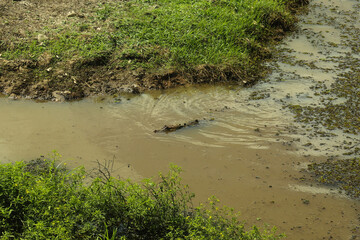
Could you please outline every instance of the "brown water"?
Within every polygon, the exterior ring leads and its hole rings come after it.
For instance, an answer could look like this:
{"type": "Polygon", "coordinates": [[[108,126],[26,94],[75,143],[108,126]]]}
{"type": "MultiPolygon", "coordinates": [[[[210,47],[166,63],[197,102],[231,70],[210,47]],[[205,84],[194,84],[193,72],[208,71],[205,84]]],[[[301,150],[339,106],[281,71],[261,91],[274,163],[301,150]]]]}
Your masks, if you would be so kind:
{"type": "Polygon", "coordinates": [[[327,189],[311,186],[298,180],[302,176],[298,171],[302,164],[308,162],[310,158],[301,157],[291,145],[290,136],[278,132],[284,132],[292,117],[272,108],[255,107],[246,100],[250,90],[231,90],[221,87],[178,90],[155,96],[143,95],[116,104],[110,99],[98,103],[89,99],[84,101],[64,104],[52,103],[35,103],[28,101],[12,101],[2,98],[0,106],[0,158],[6,161],[25,160],[37,157],[55,149],[63,155],[63,159],[71,166],[85,165],[89,169],[96,167],[96,161],[114,160],[114,174],[137,180],[143,177],[155,176],[158,171],[168,172],[169,163],[175,163],[184,169],[183,178],[197,195],[197,200],[204,201],[211,195],[219,196],[223,204],[235,207],[250,224],[258,224],[266,223],[278,226],[281,232],[286,232],[290,239],[320,239],[324,236],[332,236],[336,239],[347,239],[351,236],[350,229],[356,225],[356,208],[358,203],[336,193],[332,193],[327,189]],[[161,128],[164,124],[181,123],[194,119],[202,119],[199,126],[167,134],[155,134],[152,130],[161,128]],[[311,204],[303,204],[304,199],[309,200],[311,204]]]}
{"type": "Polygon", "coordinates": [[[70,103],[36,103],[29,101],[13,101],[4,98],[0,99],[0,159],[4,162],[32,159],[56,150],[63,155],[63,160],[73,167],[83,165],[89,170],[97,166],[96,161],[114,160],[113,175],[136,180],[157,175],[158,171],[167,172],[171,162],[183,167],[183,179],[197,195],[196,201],[204,201],[213,194],[221,199],[221,203],[235,208],[249,224],[277,226],[280,232],[285,232],[289,239],[349,239],[357,234],[350,231],[359,224],[358,217],[359,202],[348,198],[335,190],[318,185],[308,179],[309,175],[300,171],[309,162],[322,160],[326,155],[342,154],[342,150],[334,147],[349,139],[358,140],[359,137],[336,131],[337,136],[332,138],[313,136],[293,122],[293,115],[282,107],[288,103],[306,105],[319,104],[319,98],[308,88],[319,82],[330,84],[336,76],[347,70],[337,67],[336,59],[352,52],[343,39],[344,32],[335,20],[327,21],[328,16],[341,16],[358,28],[358,19],[343,13],[355,11],[354,4],[359,2],[343,0],[325,1],[317,0],[310,5],[312,10],[304,19],[299,27],[301,31],[288,38],[281,47],[290,49],[284,61],[273,63],[274,72],[267,81],[249,89],[242,89],[237,87],[205,86],[184,89],[180,88],[164,92],[154,92],[134,97],[129,100],[124,96],[118,101],[110,97],[91,99],[70,103]],[[152,132],[168,124],[184,123],[196,119],[200,120],[200,125],[167,134],[152,132]],[[253,100],[248,99],[255,91],[268,94],[265,99],[253,100]],[[311,69],[308,65],[294,63],[299,60],[317,65],[311,69]],[[311,142],[313,147],[303,147],[307,142],[311,142]],[[318,25],[319,19],[324,21],[318,25]]]}

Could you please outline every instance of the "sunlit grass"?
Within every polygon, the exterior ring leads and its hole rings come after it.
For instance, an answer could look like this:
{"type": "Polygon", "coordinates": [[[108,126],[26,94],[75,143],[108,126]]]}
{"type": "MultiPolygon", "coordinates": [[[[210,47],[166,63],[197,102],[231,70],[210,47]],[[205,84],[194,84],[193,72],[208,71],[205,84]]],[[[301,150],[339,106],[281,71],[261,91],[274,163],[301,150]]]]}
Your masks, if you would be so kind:
{"type": "Polygon", "coordinates": [[[184,0],[130,0],[128,1],[110,1],[99,5],[85,22],[65,25],[63,29],[48,31],[49,38],[43,41],[25,41],[3,52],[1,56],[10,59],[24,58],[37,59],[44,51],[56,56],[55,61],[66,61],[70,59],[82,59],[87,62],[93,59],[112,59],[112,65],[135,68],[141,67],[150,69],[165,68],[191,68],[198,65],[237,66],[261,58],[261,54],[268,40],[277,34],[276,29],[288,29],[291,25],[293,20],[289,12],[286,8],[286,0],[200,0],[196,1],[184,0]]]}

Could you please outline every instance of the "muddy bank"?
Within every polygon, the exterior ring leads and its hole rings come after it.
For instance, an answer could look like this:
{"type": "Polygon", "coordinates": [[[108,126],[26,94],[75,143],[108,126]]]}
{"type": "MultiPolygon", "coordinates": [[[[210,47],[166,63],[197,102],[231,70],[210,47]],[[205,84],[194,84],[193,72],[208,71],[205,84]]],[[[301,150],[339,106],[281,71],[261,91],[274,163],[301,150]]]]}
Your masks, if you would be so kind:
{"type": "Polygon", "coordinates": [[[28,99],[61,101],[80,99],[86,97],[97,95],[131,94],[139,94],[149,90],[167,89],[182,86],[189,86],[193,84],[228,83],[239,85],[249,85],[253,83],[258,79],[264,76],[265,72],[260,73],[250,72],[245,67],[236,70],[230,69],[221,69],[215,66],[202,65],[190,71],[184,71],[168,70],[154,74],[148,72],[143,69],[131,70],[115,69],[109,69],[109,66],[93,66],[85,65],[80,68],[72,66],[78,63],[66,63],[59,66],[50,67],[50,65],[41,66],[38,62],[25,60],[11,61],[0,58],[0,91],[7,96],[13,99],[25,98],[28,99]],[[37,75],[41,72],[42,75],[37,75]]]}
{"type": "Polygon", "coordinates": [[[302,132],[309,140],[302,144],[310,154],[314,152],[328,156],[325,162],[314,161],[309,168],[319,182],[339,187],[350,196],[356,198],[360,197],[359,178],[360,126],[360,52],[358,37],[360,33],[359,3],[355,1],[318,1],[315,6],[319,9],[310,11],[315,15],[310,15],[301,25],[299,39],[294,39],[281,51],[279,64],[281,69],[287,68],[292,71],[278,71],[277,81],[286,81],[290,76],[305,82],[308,88],[295,92],[288,92],[282,103],[283,107],[288,108],[293,112],[296,121],[301,124],[302,132]],[[303,101],[304,98],[316,100],[303,101]],[[298,46],[295,50],[290,46],[298,46]],[[326,4],[331,3],[331,8],[326,4]]]}
{"type": "MultiPolygon", "coordinates": [[[[360,66],[359,37],[360,25],[359,12],[360,6],[358,1],[334,1],[320,0],[311,2],[308,13],[301,18],[298,31],[285,40],[278,49],[278,53],[274,61],[268,64],[274,70],[264,81],[254,87],[254,91],[249,97],[254,106],[263,107],[277,105],[281,111],[290,110],[295,118],[295,122],[287,131],[290,136],[294,137],[294,144],[299,147],[299,152],[310,159],[305,165],[299,164],[299,168],[304,173],[303,180],[311,182],[315,181],[319,182],[319,186],[324,186],[345,194],[355,199],[359,200],[359,152],[360,140],[359,136],[360,116],[360,94],[359,90],[360,82],[359,74],[360,66]]],[[[352,237],[339,236],[338,239],[358,239],[360,235],[358,226],[354,226],[352,230],[352,237]]],[[[307,189],[303,185],[300,189],[307,189]]]]}

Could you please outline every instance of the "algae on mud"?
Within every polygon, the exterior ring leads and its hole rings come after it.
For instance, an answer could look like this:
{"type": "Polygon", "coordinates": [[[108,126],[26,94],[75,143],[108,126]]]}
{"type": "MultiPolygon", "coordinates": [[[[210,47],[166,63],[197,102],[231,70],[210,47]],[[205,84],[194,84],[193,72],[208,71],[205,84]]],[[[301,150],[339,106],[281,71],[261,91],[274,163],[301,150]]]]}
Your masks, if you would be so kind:
{"type": "Polygon", "coordinates": [[[354,198],[360,198],[360,158],[355,158],[351,159],[333,160],[328,159],[327,161],[320,163],[314,163],[309,165],[308,168],[311,171],[315,173],[319,182],[332,185],[337,185],[343,190],[350,196],[354,198]]]}
{"type": "Polygon", "coordinates": [[[270,54],[267,44],[281,37],[294,26],[295,18],[292,11],[296,7],[306,4],[306,0],[210,1],[204,0],[195,2],[182,0],[172,1],[150,1],[134,0],[123,2],[109,0],[100,4],[96,1],[78,1],[76,10],[72,0],[65,0],[58,6],[58,2],[29,0],[29,1],[13,1],[0,5],[1,16],[0,69],[0,92],[40,99],[54,99],[52,92],[57,91],[67,99],[78,98],[100,93],[112,93],[123,91],[138,93],[147,89],[158,89],[193,83],[228,81],[235,81],[241,84],[252,82],[262,75],[258,64],[270,54]],[[27,14],[23,19],[18,17],[27,14]]]}
{"type": "MultiPolygon", "coordinates": [[[[342,158],[336,157],[335,159],[331,158],[324,162],[310,164],[307,169],[314,173],[318,181],[325,184],[338,185],[345,193],[354,198],[360,198],[360,180],[359,176],[360,166],[358,157],[360,152],[360,141],[358,136],[360,133],[360,62],[357,56],[360,54],[359,41],[350,41],[346,41],[351,48],[352,54],[348,54],[344,57],[338,59],[338,67],[347,70],[340,74],[329,87],[324,83],[320,83],[313,87],[316,96],[320,96],[321,105],[317,106],[309,106],[289,105],[289,107],[295,115],[295,119],[300,122],[310,124],[314,127],[318,126],[322,126],[329,130],[339,129],[343,132],[354,136],[353,140],[343,140],[342,147],[345,151],[342,158]],[[347,160],[346,156],[356,156],[347,160]]],[[[356,28],[346,30],[347,34],[355,34],[360,33],[360,29],[356,28]]]]}
{"type": "Polygon", "coordinates": [[[327,159],[327,161],[319,163],[313,163],[308,166],[308,170],[314,173],[319,182],[333,185],[337,185],[351,197],[356,198],[360,198],[359,179],[360,166],[358,157],[360,152],[360,61],[360,42],[357,40],[360,33],[360,28],[355,26],[359,23],[358,9],[360,9],[360,5],[353,4],[352,10],[342,11],[337,10],[335,14],[339,16],[338,20],[332,16],[324,17],[324,22],[333,27],[334,31],[338,31],[338,39],[334,38],[337,43],[333,43],[331,39],[326,39],[323,35],[330,31],[324,33],[320,32],[322,40],[316,43],[323,46],[328,46],[322,51],[326,52],[327,59],[321,59],[321,61],[329,63],[335,63],[333,69],[319,67],[319,63],[315,61],[314,68],[325,71],[334,70],[337,74],[332,76],[333,80],[319,81],[314,85],[309,88],[319,100],[317,104],[303,105],[288,104],[287,107],[294,113],[296,121],[305,124],[302,126],[310,126],[314,129],[324,129],[324,131],[315,131],[312,136],[321,135],[325,136],[336,135],[332,130],[337,130],[344,133],[347,137],[342,142],[339,147],[344,150],[341,156],[333,156],[327,159]],[[347,25],[343,22],[353,23],[347,25]]]}

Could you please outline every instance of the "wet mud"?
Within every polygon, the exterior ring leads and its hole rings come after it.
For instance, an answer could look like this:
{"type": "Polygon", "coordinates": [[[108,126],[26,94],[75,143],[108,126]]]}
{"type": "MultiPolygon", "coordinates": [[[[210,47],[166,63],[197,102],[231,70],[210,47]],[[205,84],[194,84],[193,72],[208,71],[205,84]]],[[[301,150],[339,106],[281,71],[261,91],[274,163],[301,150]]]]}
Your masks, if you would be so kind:
{"type": "Polygon", "coordinates": [[[290,112],[281,111],[271,107],[260,107],[248,99],[254,90],[246,89],[234,89],[227,87],[200,87],[173,90],[165,93],[155,92],[134,97],[124,96],[120,98],[105,97],[70,103],[34,103],[29,101],[1,99],[0,110],[2,112],[0,124],[0,157],[3,161],[26,160],[36,158],[55,149],[64,156],[62,160],[72,167],[83,165],[89,170],[98,167],[98,162],[113,161],[111,169],[114,176],[136,180],[157,175],[158,171],[167,172],[171,162],[182,167],[184,171],[182,177],[196,195],[196,202],[206,201],[208,197],[214,195],[221,199],[221,204],[232,206],[242,213],[242,218],[250,224],[278,226],[280,232],[285,232],[289,239],[319,239],[332,237],[336,239],[348,239],[353,235],[352,230],[358,224],[356,208],[359,208],[359,203],[336,191],[317,184],[309,178],[309,174],[301,171],[309,162],[319,159],[312,156],[306,157],[300,156],[301,148],[297,141],[289,135],[289,123],[294,118],[290,112]],[[200,119],[204,117],[214,121],[203,121],[195,127],[185,128],[166,134],[153,133],[153,129],[158,129],[165,124],[175,125],[179,122],[187,122],[189,118],[200,119]]]}

